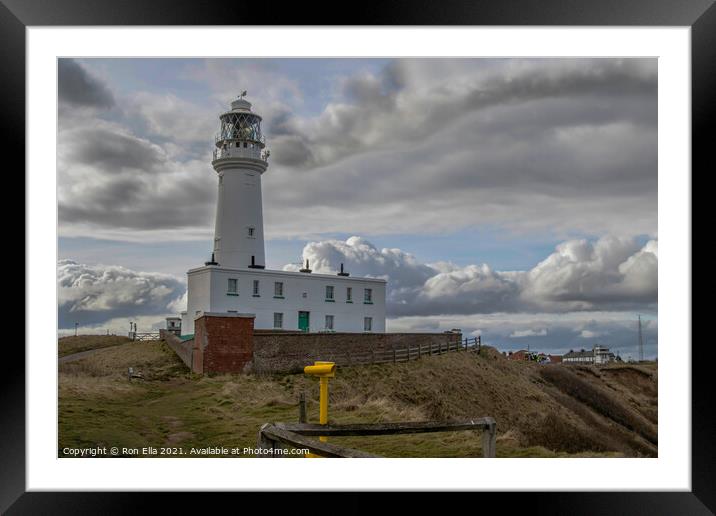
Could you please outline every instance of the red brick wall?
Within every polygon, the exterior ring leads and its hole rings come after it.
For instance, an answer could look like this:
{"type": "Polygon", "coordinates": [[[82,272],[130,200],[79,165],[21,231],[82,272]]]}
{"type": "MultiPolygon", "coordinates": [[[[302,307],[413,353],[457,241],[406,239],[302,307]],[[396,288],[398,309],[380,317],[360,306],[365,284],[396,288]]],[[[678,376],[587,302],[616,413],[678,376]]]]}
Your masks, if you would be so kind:
{"type": "Polygon", "coordinates": [[[194,370],[205,373],[238,373],[250,371],[253,357],[253,347],[254,319],[250,317],[222,316],[203,316],[195,321],[195,335],[194,370]]]}

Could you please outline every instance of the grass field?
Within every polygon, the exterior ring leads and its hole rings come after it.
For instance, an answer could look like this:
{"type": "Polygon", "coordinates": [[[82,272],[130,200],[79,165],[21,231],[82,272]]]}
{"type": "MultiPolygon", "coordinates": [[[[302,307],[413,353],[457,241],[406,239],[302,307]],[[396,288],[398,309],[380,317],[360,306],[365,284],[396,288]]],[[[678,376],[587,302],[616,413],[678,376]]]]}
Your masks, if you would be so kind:
{"type": "MultiPolygon", "coordinates": [[[[656,368],[647,365],[610,367],[592,371],[560,365],[545,366],[508,361],[489,347],[479,356],[473,353],[453,353],[406,363],[340,368],[330,387],[330,419],[332,423],[444,420],[491,416],[498,422],[497,457],[656,456],[656,368]]],[[[300,375],[226,375],[210,377],[193,376],[164,342],[129,342],[108,347],[86,358],[59,365],[59,450],[65,447],[181,447],[187,454],[192,447],[255,447],[259,427],[266,422],[297,421],[299,393],[306,392],[309,421],[317,421],[318,403],[317,380],[300,375]],[[129,381],[126,375],[128,366],[141,371],[145,379],[129,381]]],[[[481,435],[472,431],[396,436],[331,438],[333,442],[391,457],[481,457],[481,435]]]]}
{"type": "Polygon", "coordinates": [[[112,335],[108,336],[102,335],[81,335],[77,336],[71,336],[63,337],[58,340],[58,355],[61,357],[76,353],[93,349],[100,349],[130,342],[129,338],[125,336],[118,336],[112,335]]]}

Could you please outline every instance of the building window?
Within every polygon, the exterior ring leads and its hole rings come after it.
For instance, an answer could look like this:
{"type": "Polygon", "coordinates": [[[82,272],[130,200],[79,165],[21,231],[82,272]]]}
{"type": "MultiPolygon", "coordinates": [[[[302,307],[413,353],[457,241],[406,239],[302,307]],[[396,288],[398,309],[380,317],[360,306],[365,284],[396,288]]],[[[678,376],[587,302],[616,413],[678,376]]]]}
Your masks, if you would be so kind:
{"type": "Polygon", "coordinates": [[[247,148],[247,142],[243,142],[243,147],[246,148],[247,148]]]}
{"type": "Polygon", "coordinates": [[[283,328],[283,313],[274,313],[274,328],[283,328]]]}
{"type": "Polygon", "coordinates": [[[364,303],[367,304],[372,304],[372,289],[370,289],[366,288],[365,290],[364,288],[364,303]]]}
{"type": "Polygon", "coordinates": [[[347,287],[346,292],[346,302],[348,303],[352,303],[352,287],[347,287]]]}
{"type": "Polygon", "coordinates": [[[234,278],[229,278],[228,281],[227,291],[227,295],[234,295],[234,296],[238,295],[238,280],[234,278]]]}
{"type": "Polygon", "coordinates": [[[255,228],[253,227],[248,227],[248,237],[253,238],[255,235],[255,228]]]}
{"type": "Polygon", "coordinates": [[[364,331],[368,332],[372,331],[372,317],[364,317],[364,331]]]}
{"type": "Polygon", "coordinates": [[[275,282],[274,285],[274,297],[277,298],[282,298],[284,297],[283,290],[283,282],[275,282]]]}
{"type": "Polygon", "coordinates": [[[325,318],[325,329],[329,330],[333,330],[334,328],[334,316],[332,315],[326,315],[325,318]]]}
{"type": "Polygon", "coordinates": [[[260,295],[259,284],[259,280],[253,280],[253,296],[255,297],[259,297],[260,295]]]}
{"type": "Polygon", "coordinates": [[[326,286],[325,291],[325,300],[329,302],[334,302],[334,286],[326,286]]]}

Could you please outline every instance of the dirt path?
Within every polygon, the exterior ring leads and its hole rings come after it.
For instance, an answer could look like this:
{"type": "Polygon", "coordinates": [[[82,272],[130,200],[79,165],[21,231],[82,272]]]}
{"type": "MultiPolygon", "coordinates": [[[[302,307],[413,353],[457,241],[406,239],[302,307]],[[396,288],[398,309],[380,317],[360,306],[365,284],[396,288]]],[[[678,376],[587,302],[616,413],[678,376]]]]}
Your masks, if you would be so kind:
{"type": "Polygon", "coordinates": [[[58,357],[58,363],[61,364],[67,362],[73,361],[84,358],[93,354],[100,351],[111,349],[116,346],[105,347],[101,348],[88,350],[63,356],[64,357],[58,357]]]}

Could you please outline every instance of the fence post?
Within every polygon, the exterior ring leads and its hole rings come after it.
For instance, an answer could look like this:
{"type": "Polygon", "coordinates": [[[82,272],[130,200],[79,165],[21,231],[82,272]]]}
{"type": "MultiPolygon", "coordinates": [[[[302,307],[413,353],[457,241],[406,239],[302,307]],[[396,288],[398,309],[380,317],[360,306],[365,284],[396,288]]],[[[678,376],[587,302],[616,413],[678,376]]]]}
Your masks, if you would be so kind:
{"type": "Polygon", "coordinates": [[[488,428],[483,431],[482,438],[483,457],[488,458],[494,458],[496,455],[496,423],[494,419],[488,424],[488,428]]]}
{"type": "Polygon", "coordinates": [[[301,392],[299,398],[299,423],[306,423],[307,421],[306,410],[306,405],[305,392],[301,392]]]}
{"type": "Polygon", "coordinates": [[[418,355],[418,359],[422,358],[421,357],[422,351],[422,345],[423,344],[419,343],[418,355]]]}
{"type": "Polygon", "coordinates": [[[396,361],[396,348],[393,348],[393,362],[395,365],[396,361]]]}
{"type": "Polygon", "coordinates": [[[269,449],[273,451],[270,455],[272,458],[276,456],[273,452],[277,447],[277,443],[264,435],[263,430],[265,427],[270,426],[270,423],[264,423],[259,430],[258,434],[257,447],[260,449],[269,449]]]}
{"type": "Polygon", "coordinates": [[[375,350],[373,349],[371,349],[371,364],[375,364],[375,350]]]}

